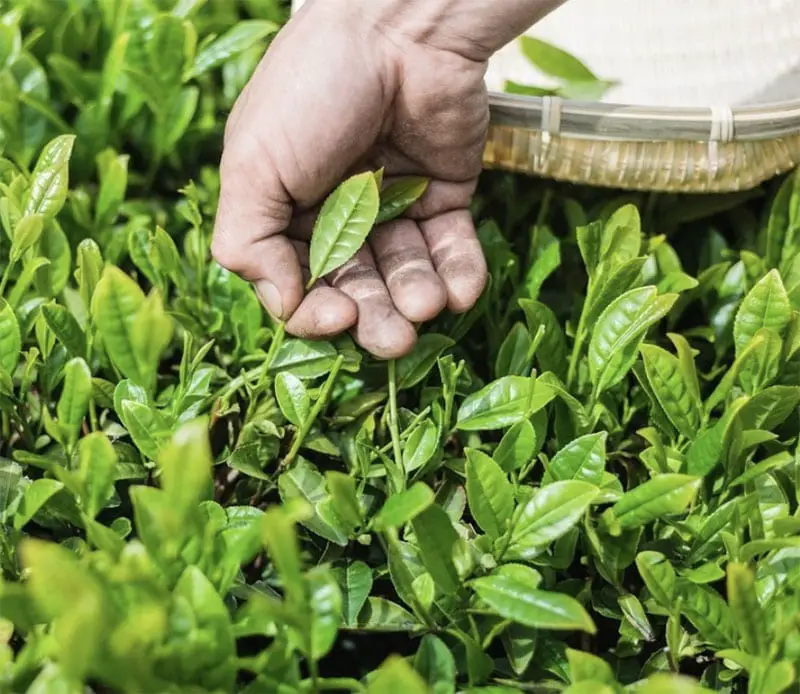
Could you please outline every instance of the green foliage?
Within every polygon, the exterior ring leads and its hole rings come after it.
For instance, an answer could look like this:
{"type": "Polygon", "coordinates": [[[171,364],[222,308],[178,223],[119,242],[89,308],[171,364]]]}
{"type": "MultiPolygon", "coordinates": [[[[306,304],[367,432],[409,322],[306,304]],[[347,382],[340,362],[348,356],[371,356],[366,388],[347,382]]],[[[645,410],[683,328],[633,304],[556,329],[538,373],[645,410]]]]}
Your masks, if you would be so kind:
{"type": "MultiPolygon", "coordinates": [[[[347,335],[325,343],[291,338],[265,315],[251,287],[213,262],[208,251],[218,183],[217,162],[225,114],[285,14],[272,0],[67,3],[55,14],[48,0],[19,0],[0,20],[0,692],[187,692],[508,692],[791,692],[797,690],[799,669],[800,500],[800,179],[794,175],[747,196],[685,198],[584,190],[487,173],[473,207],[493,280],[475,310],[423,325],[413,353],[387,365],[361,353],[347,335]]],[[[404,179],[381,190],[382,172],[367,172],[346,181],[323,205],[312,244],[312,275],[322,275],[350,258],[376,223],[399,215],[425,191],[424,179],[404,179]]],[[[537,48],[539,62],[576,83],[589,81],[581,66],[537,48]]]]}

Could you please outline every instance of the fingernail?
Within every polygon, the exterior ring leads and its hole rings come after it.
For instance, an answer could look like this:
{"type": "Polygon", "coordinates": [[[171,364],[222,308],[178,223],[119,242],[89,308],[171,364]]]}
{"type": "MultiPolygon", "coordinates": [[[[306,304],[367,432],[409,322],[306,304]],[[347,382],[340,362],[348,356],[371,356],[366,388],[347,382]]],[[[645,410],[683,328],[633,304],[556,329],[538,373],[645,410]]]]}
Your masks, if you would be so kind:
{"type": "Polygon", "coordinates": [[[255,289],[261,301],[272,316],[278,319],[282,318],[283,309],[281,296],[276,286],[267,280],[262,280],[255,283],[255,289]]]}

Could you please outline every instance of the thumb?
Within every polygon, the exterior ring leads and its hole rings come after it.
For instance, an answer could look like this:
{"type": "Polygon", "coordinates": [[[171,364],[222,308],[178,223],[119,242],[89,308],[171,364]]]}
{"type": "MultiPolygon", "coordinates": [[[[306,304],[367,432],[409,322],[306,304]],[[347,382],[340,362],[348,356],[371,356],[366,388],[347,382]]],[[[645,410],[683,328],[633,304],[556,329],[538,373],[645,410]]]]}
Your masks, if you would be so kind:
{"type": "Polygon", "coordinates": [[[269,165],[267,154],[252,146],[246,152],[232,140],[223,153],[220,168],[221,188],[215,223],[211,250],[214,257],[219,264],[252,283],[264,307],[278,320],[288,319],[298,307],[304,295],[302,276],[299,260],[292,244],[282,233],[288,227],[292,214],[292,201],[280,182],[276,169],[269,165]]]}

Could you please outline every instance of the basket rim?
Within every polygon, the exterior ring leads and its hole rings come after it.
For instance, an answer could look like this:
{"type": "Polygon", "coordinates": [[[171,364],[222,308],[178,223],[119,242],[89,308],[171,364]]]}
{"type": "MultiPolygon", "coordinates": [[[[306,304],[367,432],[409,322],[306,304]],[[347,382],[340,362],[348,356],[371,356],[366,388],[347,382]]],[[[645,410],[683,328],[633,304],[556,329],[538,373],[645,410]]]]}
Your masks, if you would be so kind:
{"type": "Polygon", "coordinates": [[[573,138],[609,141],[687,141],[702,142],[767,141],[800,134],[800,98],[778,102],[714,107],[652,107],[640,105],[569,100],[558,97],[517,95],[490,91],[489,98],[492,125],[546,132],[573,138]]]}

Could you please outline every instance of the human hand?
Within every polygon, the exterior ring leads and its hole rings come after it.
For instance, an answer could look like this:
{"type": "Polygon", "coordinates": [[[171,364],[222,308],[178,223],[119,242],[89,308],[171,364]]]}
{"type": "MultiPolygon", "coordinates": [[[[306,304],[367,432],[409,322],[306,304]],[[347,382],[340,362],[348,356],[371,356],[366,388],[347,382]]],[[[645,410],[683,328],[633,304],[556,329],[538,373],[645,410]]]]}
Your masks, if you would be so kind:
{"type": "Polygon", "coordinates": [[[458,37],[431,40],[434,23],[450,10],[451,1],[442,0],[440,14],[423,17],[436,3],[417,8],[414,24],[403,24],[402,17],[414,3],[391,0],[316,0],[306,5],[277,37],[234,106],[227,125],[221,167],[221,193],[211,251],[219,263],[252,282],[266,309],[276,318],[287,320],[287,332],[301,337],[326,338],[350,329],[360,346],[381,358],[396,358],[412,350],[416,340],[415,324],[432,319],[446,307],[460,313],[476,304],[487,279],[486,265],[468,208],[480,171],[489,115],[484,76],[490,50],[458,37]],[[346,177],[360,170],[382,168],[386,185],[396,176],[421,175],[431,179],[424,196],[400,219],[378,226],[355,258],[304,293],[304,279],[308,278],[308,240],[321,200],[346,177]]]}
{"type": "Polygon", "coordinates": [[[480,169],[488,118],[487,96],[483,82],[485,63],[419,44],[335,3],[314,3],[302,9],[275,41],[233,109],[228,124],[221,167],[222,187],[212,253],[222,265],[252,282],[269,313],[287,320],[287,332],[303,337],[324,338],[351,329],[358,344],[381,358],[405,355],[416,342],[415,324],[432,319],[447,306],[458,313],[473,306],[486,282],[486,266],[468,209],[480,169]],[[426,192],[404,218],[378,226],[355,258],[304,295],[304,273],[307,280],[308,242],[319,202],[348,175],[360,169],[385,167],[385,182],[402,175],[423,175],[432,179],[426,192]]]}

